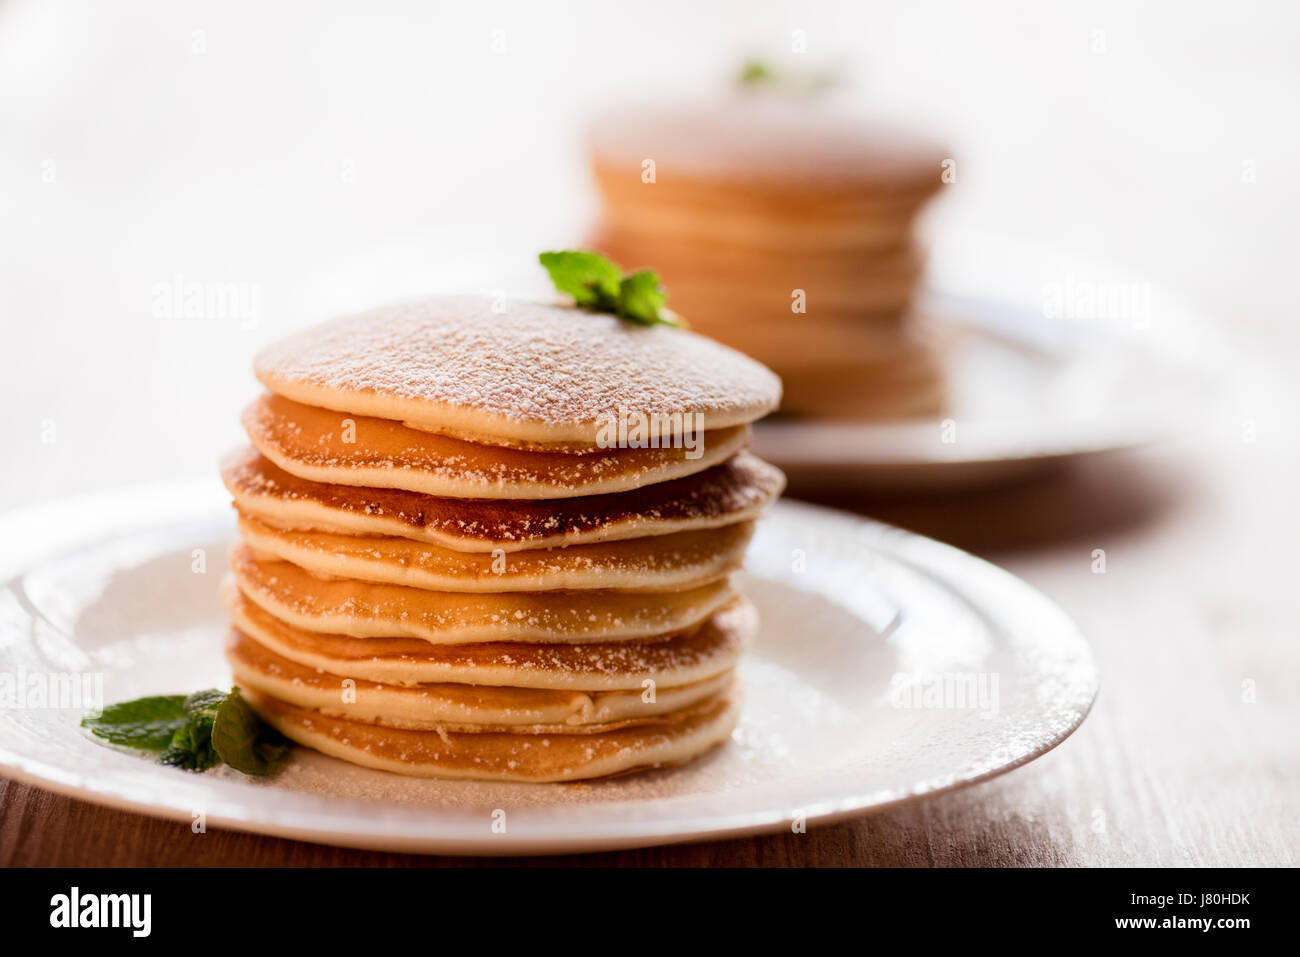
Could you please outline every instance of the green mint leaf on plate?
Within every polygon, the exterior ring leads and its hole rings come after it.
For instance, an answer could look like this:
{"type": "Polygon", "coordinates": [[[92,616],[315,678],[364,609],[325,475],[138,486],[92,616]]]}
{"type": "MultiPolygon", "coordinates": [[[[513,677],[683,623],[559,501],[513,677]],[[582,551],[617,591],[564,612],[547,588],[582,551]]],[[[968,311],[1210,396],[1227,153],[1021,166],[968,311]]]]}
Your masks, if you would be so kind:
{"type": "Polygon", "coordinates": [[[206,770],[221,762],[212,744],[212,731],[219,707],[228,694],[216,689],[209,689],[186,696],[184,705],[189,721],[173,735],[171,743],[159,758],[159,763],[196,771],[206,770]]]}
{"type": "Polygon", "coordinates": [[[186,697],[181,695],[147,697],[108,706],[99,715],[87,715],[80,723],[95,735],[115,744],[141,750],[162,751],[170,745],[176,732],[185,727],[189,720],[185,707],[186,697]]]}
{"type": "Polygon", "coordinates": [[[158,758],[158,763],[194,771],[206,770],[220,763],[220,759],[211,744],[211,723],[207,722],[205,727],[199,727],[192,723],[177,731],[171,744],[158,758]]]}
{"type": "Polygon", "coordinates": [[[619,315],[632,321],[647,325],[668,321],[664,318],[666,295],[657,273],[647,270],[642,270],[623,277],[620,282],[619,303],[619,315]]]}
{"type": "Polygon", "coordinates": [[[618,300],[622,271],[618,266],[599,254],[582,251],[554,251],[541,253],[538,260],[547,270],[557,290],[569,294],[578,305],[603,311],[614,311],[618,300]]]}
{"type": "Polygon", "coordinates": [[[212,743],[223,762],[245,774],[261,776],[269,773],[287,750],[288,744],[277,732],[265,725],[235,687],[218,708],[211,736],[212,743]]]}
{"type": "Polygon", "coordinates": [[[270,773],[289,748],[288,740],[261,721],[235,688],[228,692],[210,689],[192,694],[143,698],[110,706],[99,715],[88,715],[81,724],[98,736],[117,744],[142,750],[160,752],[157,763],[193,771],[204,771],[224,762],[243,773],[262,775],[270,773]]]}
{"type": "Polygon", "coordinates": [[[209,689],[188,695],[185,700],[185,712],[192,717],[203,715],[214,719],[218,708],[227,697],[229,693],[214,689],[209,689]]]}
{"type": "Polygon", "coordinates": [[[572,296],[576,305],[592,310],[611,313],[641,325],[667,324],[680,327],[682,323],[673,312],[665,307],[667,295],[657,273],[646,269],[626,274],[621,267],[598,253],[586,251],[551,251],[539,254],[539,261],[547,270],[557,290],[572,296]]]}

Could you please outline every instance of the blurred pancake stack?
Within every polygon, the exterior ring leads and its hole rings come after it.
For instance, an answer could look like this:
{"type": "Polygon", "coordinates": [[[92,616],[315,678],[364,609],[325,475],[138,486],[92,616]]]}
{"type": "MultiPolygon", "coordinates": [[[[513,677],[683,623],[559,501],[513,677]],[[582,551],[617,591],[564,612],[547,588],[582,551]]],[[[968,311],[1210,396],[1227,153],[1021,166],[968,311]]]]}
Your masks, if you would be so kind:
{"type": "Polygon", "coordinates": [[[940,187],[946,152],[939,146],[905,130],[826,107],[817,98],[778,96],[751,90],[719,104],[623,108],[598,119],[591,129],[590,150],[604,209],[590,245],[629,267],[652,261],[673,291],[672,305],[699,330],[760,360],[782,376],[784,413],[835,419],[888,419],[930,415],[942,409],[945,395],[942,356],[934,333],[910,309],[924,261],[913,237],[913,219],[940,187]]]}
{"type": "Polygon", "coordinates": [[[239,686],[263,718],[298,743],[358,764],[418,776],[559,782],[686,762],[727,738],[738,719],[734,666],[757,621],[754,610],[732,586],[756,519],[784,486],[781,473],[745,451],[751,422],[777,406],[780,382],[759,364],[709,339],[667,326],[637,326],[614,316],[555,305],[443,297],[365,313],[309,329],[268,348],[254,362],[265,392],[242,415],[251,446],[228,455],[221,470],[238,512],[241,541],[233,547],[224,595],[234,623],[226,653],[239,686]]]}

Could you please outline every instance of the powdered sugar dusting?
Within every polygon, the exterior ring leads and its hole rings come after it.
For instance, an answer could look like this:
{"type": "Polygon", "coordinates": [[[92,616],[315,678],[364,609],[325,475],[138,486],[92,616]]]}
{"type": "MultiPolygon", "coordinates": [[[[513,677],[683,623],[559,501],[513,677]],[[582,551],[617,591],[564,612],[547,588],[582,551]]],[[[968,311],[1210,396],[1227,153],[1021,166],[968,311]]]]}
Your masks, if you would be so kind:
{"type": "Polygon", "coordinates": [[[440,405],[501,419],[557,426],[591,423],[622,408],[650,415],[696,412],[736,422],[754,420],[774,408],[780,397],[779,379],[760,364],[710,339],[666,326],[641,327],[613,316],[547,304],[511,300],[502,314],[493,310],[493,300],[485,297],[445,297],[405,303],[327,322],[296,334],[266,349],[255,360],[255,373],[271,390],[284,383],[306,384],[342,393],[363,393],[412,402],[432,417],[440,405]]]}

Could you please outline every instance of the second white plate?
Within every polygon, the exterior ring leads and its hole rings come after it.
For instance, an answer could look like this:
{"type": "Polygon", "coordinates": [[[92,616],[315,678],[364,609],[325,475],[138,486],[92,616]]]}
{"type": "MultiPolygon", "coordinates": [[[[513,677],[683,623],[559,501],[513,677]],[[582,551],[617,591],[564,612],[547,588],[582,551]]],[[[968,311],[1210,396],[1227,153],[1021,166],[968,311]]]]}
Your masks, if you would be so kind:
{"type": "Polygon", "coordinates": [[[982,233],[949,233],[935,246],[920,310],[932,318],[948,340],[949,409],[932,419],[874,423],[774,419],[756,425],[754,451],[783,468],[798,489],[832,486],[916,491],[988,484],[1019,478],[1074,457],[1114,451],[1177,436],[1201,425],[1221,383],[1216,369],[1230,364],[1224,349],[1213,342],[1209,326],[1166,288],[1114,269],[982,233]]]}

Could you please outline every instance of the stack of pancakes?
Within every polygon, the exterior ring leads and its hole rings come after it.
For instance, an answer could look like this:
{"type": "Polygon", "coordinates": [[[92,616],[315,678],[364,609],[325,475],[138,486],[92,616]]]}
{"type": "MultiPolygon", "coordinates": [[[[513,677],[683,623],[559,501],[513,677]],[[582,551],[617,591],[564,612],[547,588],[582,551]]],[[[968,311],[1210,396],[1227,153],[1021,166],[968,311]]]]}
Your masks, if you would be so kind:
{"type": "Polygon", "coordinates": [[[940,186],[946,153],[938,146],[901,129],[808,102],[753,93],[720,104],[622,109],[597,121],[591,132],[592,161],[604,206],[591,245],[630,268],[653,262],[672,291],[672,307],[690,317],[693,327],[759,359],[780,374],[784,385],[783,411],[817,417],[871,419],[924,416],[941,410],[945,397],[942,357],[934,333],[909,309],[924,260],[912,236],[915,217],[940,186]]]}
{"type": "Polygon", "coordinates": [[[575,780],[682,762],[725,740],[737,721],[734,667],[757,619],[732,584],[758,515],[782,490],[781,473],[745,451],[750,423],[776,406],[781,384],[762,366],[716,342],[669,326],[639,327],[612,316],[557,305],[443,297],[335,320],[285,339],[257,356],[254,371],[267,390],[241,418],[253,446],[228,455],[221,472],[239,513],[240,542],[233,547],[224,592],[234,625],[226,652],[238,684],[264,719],[301,744],[359,764],[413,775],[529,781],[575,780]],[[658,439],[610,424],[658,417],[658,439]]]}

